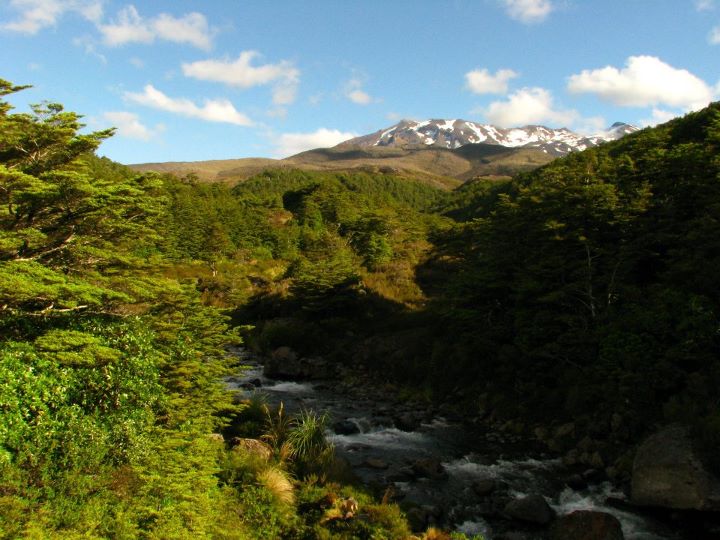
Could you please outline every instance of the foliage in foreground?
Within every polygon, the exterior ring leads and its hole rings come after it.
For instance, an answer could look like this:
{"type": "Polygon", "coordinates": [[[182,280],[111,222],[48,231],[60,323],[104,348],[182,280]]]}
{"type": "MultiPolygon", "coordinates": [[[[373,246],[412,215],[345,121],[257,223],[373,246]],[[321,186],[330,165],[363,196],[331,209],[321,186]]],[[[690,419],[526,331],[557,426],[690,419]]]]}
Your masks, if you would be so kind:
{"type": "MultiPolygon", "coordinates": [[[[136,175],[92,154],[112,130],[80,135],[80,117],[51,102],[35,106],[30,114],[15,114],[9,104],[0,100],[0,380],[0,537],[7,538],[313,538],[344,538],[304,515],[295,494],[323,474],[333,455],[323,436],[325,418],[305,411],[284,435],[266,424],[260,438],[284,437],[272,462],[229,449],[217,433],[237,411],[221,381],[232,367],[223,347],[238,341],[221,311],[211,304],[195,275],[183,276],[182,261],[193,256],[207,263],[213,272],[231,242],[261,248],[261,243],[251,237],[229,239],[219,224],[197,231],[192,220],[166,234],[169,224],[178,225],[183,205],[169,205],[182,198],[183,185],[155,175],[136,175]]],[[[367,537],[399,538],[408,529],[398,509],[366,500],[368,512],[380,513],[362,522],[367,537]]],[[[0,97],[23,89],[0,79],[0,97]]]]}
{"type": "MultiPolygon", "coordinates": [[[[31,114],[14,114],[4,101],[0,105],[0,344],[0,484],[0,533],[5,537],[87,534],[96,537],[135,537],[145,534],[163,537],[199,537],[225,527],[242,527],[235,513],[225,511],[238,496],[220,487],[215,478],[219,448],[205,436],[219,423],[214,413],[230,405],[218,382],[229,366],[221,346],[233,339],[222,315],[201,305],[197,291],[175,280],[155,276],[164,264],[158,229],[167,201],[160,178],[119,173],[90,155],[113,130],[80,134],[80,117],[51,102],[34,106],[31,114]]],[[[1,96],[23,89],[0,80],[1,96]]]]}

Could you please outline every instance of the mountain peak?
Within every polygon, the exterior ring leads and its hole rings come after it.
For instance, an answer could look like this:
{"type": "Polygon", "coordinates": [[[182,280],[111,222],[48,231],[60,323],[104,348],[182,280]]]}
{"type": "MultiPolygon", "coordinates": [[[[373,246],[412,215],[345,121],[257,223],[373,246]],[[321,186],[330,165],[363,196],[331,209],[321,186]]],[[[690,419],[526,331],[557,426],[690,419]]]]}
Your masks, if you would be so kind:
{"type": "Polygon", "coordinates": [[[590,137],[575,133],[565,127],[557,129],[539,125],[527,125],[522,127],[504,128],[458,119],[432,119],[421,121],[403,119],[398,123],[371,134],[355,138],[341,143],[339,147],[361,146],[398,147],[404,148],[415,147],[435,147],[454,149],[470,144],[489,144],[510,147],[531,147],[538,148],[553,156],[565,155],[576,150],[583,150],[610,140],[615,140],[638,129],[633,126],[618,121],[606,131],[590,137]]]}

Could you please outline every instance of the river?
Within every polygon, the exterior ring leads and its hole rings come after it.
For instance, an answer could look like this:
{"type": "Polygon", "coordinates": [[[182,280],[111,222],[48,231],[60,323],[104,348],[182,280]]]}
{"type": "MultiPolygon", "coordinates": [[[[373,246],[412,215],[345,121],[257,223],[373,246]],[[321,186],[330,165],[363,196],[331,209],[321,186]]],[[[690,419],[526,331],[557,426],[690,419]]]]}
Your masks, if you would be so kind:
{"type": "Polygon", "coordinates": [[[468,534],[481,534],[488,540],[511,537],[532,540],[544,538],[543,529],[508,520],[501,508],[510,500],[531,494],[542,495],[559,516],[580,509],[608,512],[619,519],[626,540],[689,540],[695,537],[683,532],[676,522],[638,511],[627,504],[625,494],[608,482],[594,481],[591,476],[573,489],[564,481],[571,473],[559,460],[516,438],[501,433],[468,428],[459,422],[449,421],[440,414],[430,415],[396,402],[379,401],[369,392],[350,392],[341,385],[330,381],[304,382],[273,380],[264,376],[262,366],[258,359],[242,350],[235,350],[247,367],[240,375],[228,379],[228,385],[242,393],[264,392],[270,404],[283,403],[289,412],[307,409],[329,413],[333,423],[343,421],[344,426],[351,424],[355,433],[339,434],[329,430],[326,436],[335,445],[336,455],[348,461],[355,473],[363,482],[377,490],[390,487],[396,500],[405,506],[414,507],[421,518],[439,526],[468,534]],[[422,417],[413,431],[403,431],[395,425],[400,414],[413,414],[422,417]],[[429,472],[418,474],[424,463],[429,472]]]}

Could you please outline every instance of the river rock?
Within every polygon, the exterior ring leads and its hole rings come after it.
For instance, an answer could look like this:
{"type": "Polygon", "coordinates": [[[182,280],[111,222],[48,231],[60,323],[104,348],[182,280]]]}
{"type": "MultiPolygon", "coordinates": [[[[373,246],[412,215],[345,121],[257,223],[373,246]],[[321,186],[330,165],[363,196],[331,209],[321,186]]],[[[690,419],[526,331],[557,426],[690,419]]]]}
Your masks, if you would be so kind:
{"type": "Polygon", "coordinates": [[[673,424],[646,439],[637,450],[632,469],[632,502],[637,505],[652,506],[674,509],[710,510],[720,510],[720,481],[707,471],[699,457],[694,450],[688,430],[685,426],[673,424]]]}
{"type": "Polygon", "coordinates": [[[394,421],[396,428],[402,431],[409,432],[415,431],[420,425],[420,420],[417,416],[410,413],[406,413],[395,418],[394,421]]]}
{"type": "Polygon", "coordinates": [[[528,496],[510,501],[505,507],[504,511],[510,518],[531,523],[545,525],[552,521],[555,516],[554,510],[552,509],[541,495],[534,494],[528,496]]]}
{"type": "Polygon", "coordinates": [[[556,427],[551,438],[547,442],[548,447],[553,451],[560,452],[567,451],[573,447],[574,445],[576,429],[575,423],[571,422],[556,427]]]}
{"type": "Polygon", "coordinates": [[[396,470],[390,472],[386,477],[388,482],[409,482],[416,478],[416,475],[414,471],[411,467],[403,467],[396,470]]]}
{"type": "Polygon", "coordinates": [[[346,419],[333,423],[333,430],[336,434],[343,435],[350,435],[360,433],[360,429],[358,425],[354,422],[346,419]]]}
{"type": "Polygon", "coordinates": [[[471,487],[475,494],[481,497],[484,497],[489,495],[495,491],[497,487],[497,482],[493,479],[482,479],[476,481],[472,483],[471,487]]]}
{"type": "Polygon", "coordinates": [[[579,474],[572,474],[562,479],[563,483],[569,487],[574,490],[581,490],[587,488],[588,482],[579,474]]]}
{"type": "Polygon", "coordinates": [[[560,517],[552,525],[550,531],[550,540],[624,540],[621,525],[617,518],[608,513],[593,511],[580,510],[560,517]]]}
{"type": "Polygon", "coordinates": [[[444,479],[447,475],[440,460],[433,458],[422,458],[417,460],[412,464],[412,468],[417,477],[424,477],[432,479],[444,479]]]}
{"type": "Polygon", "coordinates": [[[364,466],[368,467],[373,469],[384,470],[388,468],[388,463],[379,458],[368,457],[363,463],[364,466]]]}
{"type": "Polygon", "coordinates": [[[286,378],[293,379],[303,377],[303,369],[297,353],[291,347],[283,346],[274,350],[270,356],[265,361],[263,371],[265,376],[273,378],[286,378]]]}
{"type": "Polygon", "coordinates": [[[269,460],[272,454],[272,449],[264,442],[256,439],[235,437],[231,440],[231,444],[233,451],[245,452],[256,456],[265,460],[269,460]]]}
{"type": "Polygon", "coordinates": [[[346,449],[349,453],[363,452],[371,448],[371,446],[367,444],[361,443],[354,443],[347,446],[346,449]]]}

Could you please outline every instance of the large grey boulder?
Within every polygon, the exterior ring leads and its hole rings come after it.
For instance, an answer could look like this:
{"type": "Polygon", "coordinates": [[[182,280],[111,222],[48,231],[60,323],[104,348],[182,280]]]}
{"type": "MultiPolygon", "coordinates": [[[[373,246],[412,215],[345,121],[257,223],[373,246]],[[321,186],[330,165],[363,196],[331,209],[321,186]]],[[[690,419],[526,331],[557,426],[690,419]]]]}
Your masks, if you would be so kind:
{"type": "Polygon", "coordinates": [[[504,511],[506,515],[513,519],[542,525],[547,524],[553,520],[555,516],[555,512],[548,504],[542,496],[536,494],[512,500],[505,507],[504,511]]]}
{"type": "Polygon", "coordinates": [[[624,540],[621,524],[617,519],[609,513],[585,510],[580,510],[560,517],[553,524],[550,530],[550,540],[624,540]]]}
{"type": "Polygon", "coordinates": [[[687,428],[677,423],[667,427],[645,440],[638,449],[634,460],[632,472],[632,501],[635,505],[660,507],[674,509],[711,510],[720,510],[720,482],[705,467],[695,451],[687,428]]]}

